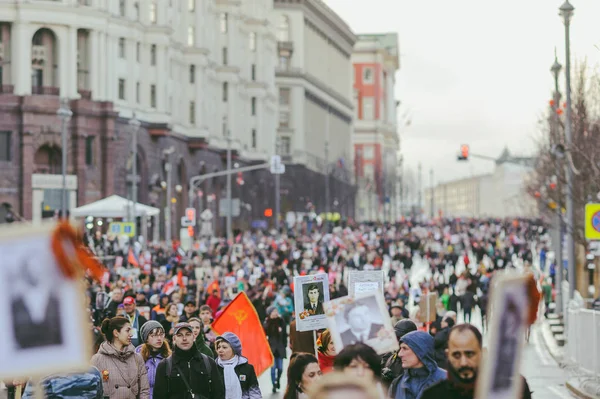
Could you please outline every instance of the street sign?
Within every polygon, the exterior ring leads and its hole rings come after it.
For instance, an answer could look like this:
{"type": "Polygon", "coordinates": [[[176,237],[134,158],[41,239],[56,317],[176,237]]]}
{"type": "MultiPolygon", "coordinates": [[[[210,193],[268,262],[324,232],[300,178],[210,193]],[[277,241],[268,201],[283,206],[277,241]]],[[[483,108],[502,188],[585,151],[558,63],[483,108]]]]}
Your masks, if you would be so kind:
{"type": "Polygon", "coordinates": [[[181,226],[183,227],[194,226],[195,224],[185,216],[182,216],[181,219],[181,226]]]}
{"type": "Polygon", "coordinates": [[[585,205],[585,238],[588,240],[600,240],[600,203],[591,203],[585,205]]]}
{"type": "Polygon", "coordinates": [[[213,235],[212,224],[211,222],[205,221],[203,223],[202,221],[200,235],[204,237],[209,237],[213,235]]]}
{"type": "Polygon", "coordinates": [[[130,237],[135,237],[135,226],[134,222],[110,222],[108,232],[118,236],[123,235],[130,237]]]}
{"type": "MultiPolygon", "coordinates": [[[[229,203],[227,199],[220,199],[219,206],[219,217],[225,217],[228,215],[229,211],[229,203]]],[[[231,216],[234,217],[238,217],[240,214],[240,200],[237,198],[235,198],[231,200],[231,216]]]]}
{"type": "Polygon", "coordinates": [[[270,166],[270,172],[273,174],[284,174],[285,172],[285,166],[286,165],[281,162],[281,157],[278,155],[274,155],[271,157],[270,166]]]}

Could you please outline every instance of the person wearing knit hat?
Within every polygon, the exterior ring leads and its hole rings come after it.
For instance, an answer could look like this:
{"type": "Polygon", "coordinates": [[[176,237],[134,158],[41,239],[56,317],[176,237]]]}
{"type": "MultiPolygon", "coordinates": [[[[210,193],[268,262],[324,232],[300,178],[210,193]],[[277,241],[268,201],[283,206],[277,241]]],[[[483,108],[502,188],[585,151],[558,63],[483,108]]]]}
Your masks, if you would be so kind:
{"type": "Polygon", "coordinates": [[[224,380],[226,394],[226,398],[258,399],[262,398],[254,366],[248,363],[248,359],[242,356],[242,345],[238,336],[230,332],[227,332],[216,338],[215,343],[218,356],[216,360],[217,367],[224,380]]]}
{"type": "Polygon", "coordinates": [[[145,366],[148,372],[148,379],[150,387],[150,399],[152,399],[154,386],[155,384],[157,367],[160,362],[171,355],[171,350],[169,344],[165,338],[165,333],[164,329],[160,323],[154,320],[150,320],[143,324],[140,330],[140,336],[142,337],[143,343],[134,350],[141,355],[145,363],[145,366]]]}

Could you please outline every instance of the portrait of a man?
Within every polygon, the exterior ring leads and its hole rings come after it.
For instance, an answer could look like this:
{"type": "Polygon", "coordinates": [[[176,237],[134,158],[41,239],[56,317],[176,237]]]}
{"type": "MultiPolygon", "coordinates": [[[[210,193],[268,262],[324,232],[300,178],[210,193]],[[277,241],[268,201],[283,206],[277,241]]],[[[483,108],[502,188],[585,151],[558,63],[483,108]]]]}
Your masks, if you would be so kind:
{"type": "Polygon", "coordinates": [[[376,303],[373,304],[373,309],[370,307],[368,302],[362,301],[357,301],[346,305],[346,306],[341,314],[349,328],[340,333],[343,346],[351,345],[360,342],[365,342],[371,339],[376,338],[380,330],[384,328],[383,324],[375,323],[372,321],[371,314],[378,314],[376,303]]]}
{"type": "Polygon", "coordinates": [[[49,270],[48,262],[39,261],[34,258],[25,259],[18,271],[12,275],[11,294],[11,303],[10,303],[14,340],[18,349],[30,349],[63,344],[62,319],[60,308],[59,294],[54,287],[53,270],[49,270]]]}
{"type": "Polygon", "coordinates": [[[323,304],[324,300],[323,292],[322,287],[322,282],[317,283],[311,283],[307,285],[306,290],[306,294],[304,300],[304,310],[308,311],[311,316],[324,314],[323,304]]]}

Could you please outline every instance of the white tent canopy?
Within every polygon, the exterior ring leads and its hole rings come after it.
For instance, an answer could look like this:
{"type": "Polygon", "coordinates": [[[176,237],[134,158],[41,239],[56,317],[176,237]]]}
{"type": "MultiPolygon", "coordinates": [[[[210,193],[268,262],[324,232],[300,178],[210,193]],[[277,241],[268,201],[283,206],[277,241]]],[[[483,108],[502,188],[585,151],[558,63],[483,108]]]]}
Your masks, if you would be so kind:
{"type": "MultiPolygon", "coordinates": [[[[125,218],[128,214],[128,206],[131,210],[133,207],[133,202],[117,195],[113,195],[100,200],[71,210],[70,212],[72,217],[85,217],[90,216],[104,218],[125,218]]],[[[160,209],[138,203],[135,206],[135,210],[136,216],[156,216],[160,214],[160,209]]]]}

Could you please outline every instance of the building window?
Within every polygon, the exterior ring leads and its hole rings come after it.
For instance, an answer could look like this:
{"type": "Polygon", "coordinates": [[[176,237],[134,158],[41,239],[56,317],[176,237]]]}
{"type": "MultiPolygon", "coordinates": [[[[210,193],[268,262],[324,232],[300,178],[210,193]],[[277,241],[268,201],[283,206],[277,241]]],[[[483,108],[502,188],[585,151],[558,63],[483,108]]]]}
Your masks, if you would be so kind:
{"type": "Polygon", "coordinates": [[[366,97],[362,99],[362,106],[363,104],[362,113],[362,119],[365,120],[374,120],[375,115],[374,98],[372,97],[366,97]]]}
{"type": "Polygon", "coordinates": [[[194,12],[195,10],[195,0],[188,0],[188,9],[190,12],[194,12]]]}
{"type": "Polygon", "coordinates": [[[195,82],[195,65],[190,65],[189,70],[189,83],[194,84],[195,82]]]}
{"type": "Polygon", "coordinates": [[[370,160],[374,159],[374,146],[370,145],[364,145],[362,151],[362,158],[366,160],[370,160]]]}
{"type": "Polygon", "coordinates": [[[134,3],[135,17],[138,22],[140,19],[140,10],[139,3],[137,2],[134,3]]]}
{"type": "Polygon", "coordinates": [[[226,13],[221,13],[220,16],[220,29],[221,33],[227,33],[228,31],[228,14],[226,13]]]}
{"type": "Polygon", "coordinates": [[[257,148],[257,133],[256,129],[252,129],[251,134],[251,144],[252,148],[257,148]]]}
{"type": "Polygon", "coordinates": [[[118,49],[119,53],[119,58],[124,59],[125,59],[125,38],[121,37],[122,38],[119,38],[118,46],[120,47],[118,49]]]}
{"type": "Polygon", "coordinates": [[[223,47],[222,50],[222,61],[223,65],[228,65],[228,54],[227,47],[223,47]]]}
{"type": "Polygon", "coordinates": [[[222,100],[223,102],[227,102],[228,100],[228,82],[223,82],[222,87],[222,100]]]}
{"type": "Polygon", "coordinates": [[[288,52],[288,54],[281,54],[279,58],[279,67],[282,69],[287,70],[290,66],[290,60],[291,56],[288,52]]]}
{"type": "Polygon", "coordinates": [[[363,167],[363,177],[369,179],[369,180],[373,180],[375,176],[373,164],[365,164],[363,167]]]}
{"type": "Polygon", "coordinates": [[[118,82],[118,98],[121,100],[125,100],[125,79],[119,79],[118,82]]]}
{"type": "Polygon", "coordinates": [[[0,134],[0,161],[11,161],[11,152],[12,154],[11,147],[12,143],[11,141],[12,137],[12,132],[6,131],[2,131],[0,134]]]}
{"type": "Polygon", "coordinates": [[[140,104],[140,82],[137,82],[136,85],[136,103],[140,104]]]}
{"type": "Polygon", "coordinates": [[[281,15],[279,19],[278,25],[277,28],[277,40],[280,42],[288,42],[290,37],[289,17],[285,15],[281,15]]]}
{"type": "Polygon", "coordinates": [[[142,43],[138,42],[136,44],[136,60],[138,63],[140,62],[140,58],[141,44],[142,43]]]}
{"type": "Polygon", "coordinates": [[[157,48],[155,44],[153,44],[151,45],[150,56],[150,64],[153,66],[157,65],[156,64],[157,48]]]}
{"type": "Polygon", "coordinates": [[[290,155],[291,151],[291,138],[289,137],[280,137],[279,147],[280,155],[286,155],[284,156],[290,155]]]}
{"type": "Polygon", "coordinates": [[[194,46],[195,44],[195,31],[194,27],[190,27],[192,26],[188,27],[188,39],[187,37],[188,46],[194,46]]]}
{"type": "Polygon", "coordinates": [[[251,32],[249,35],[249,47],[252,52],[254,52],[256,51],[257,41],[257,37],[255,32],[251,32]]]}
{"type": "Polygon", "coordinates": [[[119,3],[119,15],[121,16],[125,16],[126,9],[125,4],[125,0],[120,0],[119,3]]]}
{"type": "Polygon", "coordinates": [[[195,125],[195,103],[194,101],[190,101],[189,108],[189,120],[191,125],[195,125]]]}
{"type": "Polygon", "coordinates": [[[279,127],[282,128],[289,128],[289,123],[290,115],[289,111],[280,111],[279,114],[279,127]]]}
{"type": "Polygon", "coordinates": [[[150,105],[152,108],[156,108],[156,87],[153,83],[150,87],[150,105]]]}
{"type": "Polygon", "coordinates": [[[251,114],[252,116],[256,116],[256,110],[257,104],[256,97],[252,97],[251,100],[251,114]]]}
{"type": "Polygon", "coordinates": [[[373,83],[373,69],[369,67],[365,67],[364,69],[363,67],[363,83],[373,83]]]}
{"type": "Polygon", "coordinates": [[[157,22],[157,6],[155,2],[151,2],[149,8],[149,19],[152,24],[156,24],[157,22]]]}
{"type": "Polygon", "coordinates": [[[253,64],[251,66],[251,79],[252,81],[256,81],[256,66],[257,65],[253,64]]]}
{"type": "Polygon", "coordinates": [[[85,161],[87,166],[93,166],[94,162],[94,141],[95,137],[93,136],[87,136],[85,142],[85,161]]]}
{"type": "Polygon", "coordinates": [[[283,88],[283,87],[279,89],[279,104],[283,106],[289,106],[290,104],[291,89],[289,88],[283,88]]]}

